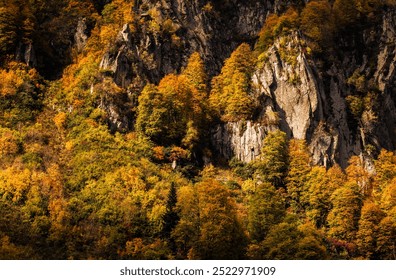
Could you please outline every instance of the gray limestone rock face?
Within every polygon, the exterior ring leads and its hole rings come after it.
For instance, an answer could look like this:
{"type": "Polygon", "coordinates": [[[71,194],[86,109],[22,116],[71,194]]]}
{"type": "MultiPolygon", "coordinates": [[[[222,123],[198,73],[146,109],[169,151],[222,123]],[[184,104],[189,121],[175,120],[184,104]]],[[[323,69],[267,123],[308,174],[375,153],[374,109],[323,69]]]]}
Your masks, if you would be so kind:
{"type": "MultiPolygon", "coordinates": [[[[312,128],[316,126],[323,117],[322,99],[324,94],[321,82],[317,78],[304,52],[300,36],[296,33],[288,37],[277,40],[274,44],[260,59],[259,65],[252,78],[252,88],[256,91],[253,95],[259,97],[262,110],[259,116],[256,120],[247,121],[245,126],[240,123],[228,123],[218,126],[213,137],[213,146],[228,159],[234,157],[244,162],[249,162],[257,157],[260,153],[262,142],[267,132],[276,129],[280,129],[286,132],[288,136],[298,139],[307,139],[310,135],[312,128]]],[[[329,150],[333,140],[326,135],[326,139],[317,142],[323,142],[317,153],[321,153],[322,149],[329,150]]],[[[320,155],[323,161],[326,156],[320,155]]]]}
{"type": "Polygon", "coordinates": [[[78,52],[81,52],[84,48],[87,42],[88,38],[86,20],[87,19],[83,18],[78,21],[76,31],[74,35],[75,46],[76,46],[78,52]]]}
{"type": "Polygon", "coordinates": [[[253,87],[259,89],[261,95],[267,95],[273,101],[273,106],[278,113],[280,118],[280,128],[286,132],[288,136],[298,139],[306,139],[308,130],[316,117],[321,118],[323,115],[320,102],[322,93],[322,89],[318,84],[301,46],[299,36],[296,34],[287,38],[287,41],[279,40],[269,49],[264,60],[262,68],[259,68],[253,77],[253,87]]]}
{"type": "Polygon", "coordinates": [[[102,69],[112,71],[117,84],[123,87],[128,87],[133,81],[133,77],[139,76],[140,80],[157,84],[165,75],[180,71],[186,64],[192,53],[197,52],[202,56],[209,76],[219,73],[224,61],[238,45],[245,41],[252,43],[255,41],[268,13],[274,9],[274,1],[212,1],[210,5],[208,1],[198,0],[164,0],[160,1],[144,0],[135,2],[134,13],[137,20],[136,30],[132,33],[128,25],[124,25],[111,49],[104,55],[101,65],[102,69]],[[157,30],[153,30],[152,25],[157,26],[157,30]]]}
{"type": "MultiPolygon", "coordinates": [[[[133,31],[126,23],[120,31],[115,41],[104,54],[100,63],[100,68],[104,75],[110,76],[116,84],[130,93],[136,95],[140,93],[146,83],[152,83],[157,84],[167,74],[178,72],[185,66],[191,54],[198,51],[205,62],[207,71],[210,76],[219,72],[224,61],[239,44],[244,41],[253,42],[262,26],[268,13],[273,7],[272,1],[253,1],[248,3],[237,1],[225,1],[227,6],[213,0],[211,8],[207,5],[209,1],[195,0],[182,1],[178,0],[168,0],[156,1],[144,0],[135,2],[134,11],[137,22],[133,31]],[[152,26],[158,26],[154,31],[152,26]]],[[[115,119],[123,121],[125,117],[121,114],[111,122],[116,128],[115,119]]],[[[110,106],[106,105],[106,111],[110,114],[110,106]]]]}
{"type": "Polygon", "coordinates": [[[116,43],[119,47],[116,51],[112,51],[106,52],[101,61],[99,66],[103,71],[107,71],[112,73],[114,81],[117,85],[121,87],[126,88],[131,84],[133,78],[132,65],[132,60],[133,54],[131,55],[132,48],[131,45],[131,32],[128,24],[125,24],[122,29],[118,34],[117,38],[116,43]]]}
{"type": "MultiPolygon", "coordinates": [[[[381,28],[365,32],[361,41],[366,45],[366,52],[357,52],[356,42],[346,43],[350,51],[339,60],[335,60],[329,68],[323,68],[322,63],[307,53],[305,38],[298,33],[277,39],[271,48],[260,56],[258,66],[252,78],[253,96],[257,96],[262,108],[260,114],[254,119],[247,121],[248,126],[242,126],[237,123],[227,123],[219,125],[213,132],[213,147],[227,159],[235,157],[247,163],[257,156],[266,132],[277,128],[286,132],[289,137],[306,140],[313,159],[313,163],[328,166],[336,164],[346,167],[351,156],[358,155],[363,159],[368,170],[373,169],[372,158],[382,148],[393,150],[396,146],[396,109],[395,105],[396,97],[395,69],[396,63],[396,12],[390,11],[384,14],[382,21],[381,28]],[[366,79],[366,84],[374,84],[378,88],[374,90],[377,98],[371,107],[366,107],[358,118],[352,115],[347,96],[356,95],[356,89],[351,85],[350,77],[356,72],[366,79]],[[253,146],[255,153],[248,153],[253,146]],[[277,116],[269,122],[269,116],[277,116]],[[374,69],[368,65],[375,65],[374,69]]],[[[373,90],[372,86],[364,88],[366,94],[373,90]]]]}
{"type": "MultiPolygon", "coordinates": [[[[298,32],[276,39],[273,45],[260,56],[256,70],[252,77],[252,93],[261,109],[253,119],[230,123],[221,123],[211,130],[211,140],[213,151],[227,160],[235,157],[244,162],[252,161],[259,155],[263,139],[270,130],[281,129],[290,137],[307,140],[314,164],[329,166],[337,163],[346,168],[350,156],[359,155],[368,162],[381,148],[392,149],[396,146],[396,93],[395,76],[396,46],[395,38],[396,16],[395,11],[386,11],[383,16],[381,25],[364,30],[355,38],[339,38],[337,43],[344,53],[341,58],[334,49],[330,53],[333,57],[331,63],[324,58],[313,57],[308,50],[309,40],[298,32]],[[377,97],[377,105],[364,109],[360,116],[353,116],[348,99],[349,96],[363,96],[373,90],[377,97]],[[355,72],[364,77],[366,85],[374,85],[359,94],[350,81],[355,72]]],[[[147,82],[157,83],[167,74],[180,72],[193,52],[199,52],[205,62],[209,77],[219,73],[224,61],[241,42],[254,43],[267,15],[271,12],[282,12],[292,1],[213,1],[189,0],[164,0],[160,1],[145,0],[136,2],[134,11],[140,23],[132,32],[128,25],[124,25],[116,40],[103,57],[99,67],[105,72],[109,72],[116,84],[130,92],[139,92],[147,82]],[[155,32],[150,26],[156,22],[160,27],[155,32]],[[167,31],[163,28],[165,19],[169,19],[167,31]]],[[[116,119],[124,119],[121,113],[116,119]]]]}
{"type": "Polygon", "coordinates": [[[35,49],[32,43],[28,43],[26,44],[19,44],[19,45],[16,52],[16,60],[25,63],[27,66],[32,67],[36,67],[37,65],[37,59],[35,49]]]}
{"type": "Polygon", "coordinates": [[[110,126],[110,130],[113,131],[128,131],[129,121],[126,115],[122,114],[119,107],[112,103],[108,103],[106,104],[102,104],[98,107],[106,111],[108,115],[108,119],[110,126]]]}
{"type": "Polygon", "coordinates": [[[388,12],[383,16],[382,25],[381,35],[380,42],[380,50],[378,54],[377,64],[377,68],[374,76],[378,84],[379,90],[384,91],[387,86],[394,86],[394,84],[390,84],[389,81],[395,80],[396,68],[395,70],[396,52],[396,14],[393,12],[388,12]]]}
{"type": "Polygon", "coordinates": [[[32,43],[31,43],[27,45],[25,49],[24,58],[25,63],[30,67],[36,67],[37,65],[37,60],[34,48],[32,43]]]}
{"type": "Polygon", "coordinates": [[[265,137],[268,128],[261,126],[250,121],[238,121],[240,122],[227,123],[222,125],[218,125],[213,131],[212,142],[213,145],[218,151],[221,156],[228,160],[234,157],[243,162],[249,162],[255,159],[260,153],[263,140],[265,137]]]}

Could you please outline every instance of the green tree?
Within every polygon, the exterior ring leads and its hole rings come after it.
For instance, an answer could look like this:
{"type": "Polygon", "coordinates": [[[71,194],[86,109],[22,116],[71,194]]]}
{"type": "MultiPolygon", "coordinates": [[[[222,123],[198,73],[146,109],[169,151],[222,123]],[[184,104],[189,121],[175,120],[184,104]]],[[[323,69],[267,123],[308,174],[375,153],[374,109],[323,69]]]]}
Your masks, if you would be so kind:
{"type": "Polygon", "coordinates": [[[332,46],[333,38],[335,34],[336,28],[334,17],[329,1],[325,0],[320,0],[316,1],[311,1],[306,4],[306,6],[301,13],[301,25],[300,27],[304,34],[313,40],[317,44],[313,46],[315,51],[321,52],[328,48],[332,46]]]}
{"type": "Polygon", "coordinates": [[[307,176],[307,180],[306,185],[309,201],[306,211],[306,216],[319,228],[326,226],[326,222],[328,214],[332,208],[332,204],[331,197],[334,191],[339,188],[343,186],[346,182],[346,177],[345,175],[339,166],[334,166],[327,170],[321,166],[314,166],[310,172],[307,176]]]}
{"type": "Polygon", "coordinates": [[[310,195],[307,184],[308,175],[311,169],[311,164],[310,166],[311,158],[304,140],[293,139],[289,141],[289,161],[288,170],[286,178],[286,185],[288,194],[291,200],[291,204],[293,208],[296,213],[303,211],[308,207],[309,203],[309,197],[310,195]]]}
{"type": "Polygon", "coordinates": [[[328,258],[327,254],[325,244],[326,246],[324,235],[321,231],[317,230],[315,226],[310,223],[305,223],[299,226],[298,225],[298,230],[302,233],[303,237],[298,244],[298,251],[296,255],[297,259],[316,260],[324,260],[328,258]]]}
{"type": "Polygon", "coordinates": [[[191,187],[185,189],[179,194],[180,220],[173,233],[175,240],[178,245],[180,251],[185,254],[191,259],[239,259],[244,258],[246,244],[247,240],[236,213],[236,206],[234,201],[230,198],[230,194],[228,190],[218,182],[212,179],[207,179],[191,187]]]}
{"type": "Polygon", "coordinates": [[[139,104],[137,112],[136,129],[142,132],[149,137],[155,141],[160,142],[161,137],[165,134],[168,128],[165,123],[165,116],[167,113],[166,103],[165,102],[162,94],[158,91],[157,87],[149,83],[143,90],[139,98],[139,104]]]}
{"type": "Polygon", "coordinates": [[[244,43],[237,48],[225,62],[224,66],[220,74],[212,80],[212,89],[209,100],[211,106],[215,111],[219,118],[224,121],[237,121],[243,119],[249,119],[253,116],[256,106],[253,97],[251,96],[250,89],[251,85],[250,82],[254,69],[254,57],[249,45],[244,43]]]}
{"type": "Polygon", "coordinates": [[[199,144],[202,132],[206,124],[207,116],[207,104],[206,79],[203,62],[198,54],[193,54],[187,66],[180,76],[171,74],[163,78],[157,88],[153,85],[147,85],[142,92],[139,98],[138,114],[136,124],[136,129],[149,137],[154,141],[159,144],[167,146],[173,145],[182,146],[190,150],[195,149],[199,144]]]}
{"type": "Polygon", "coordinates": [[[327,222],[329,226],[328,233],[331,237],[349,242],[353,242],[355,240],[356,234],[358,227],[358,223],[360,215],[361,201],[355,185],[351,185],[349,184],[334,191],[331,197],[331,201],[333,205],[333,207],[329,214],[327,218],[327,222]]]}
{"type": "Polygon", "coordinates": [[[176,188],[174,183],[171,183],[171,188],[170,188],[166,204],[166,210],[162,217],[162,235],[166,241],[167,240],[168,240],[170,249],[174,252],[176,250],[175,246],[175,242],[173,238],[172,239],[171,234],[173,230],[176,226],[179,221],[179,215],[176,209],[177,199],[177,193],[176,188]]]}
{"type": "Polygon", "coordinates": [[[284,221],[272,227],[267,236],[259,245],[250,246],[249,251],[249,257],[256,259],[284,260],[317,259],[325,259],[327,258],[325,246],[322,235],[315,227],[308,223],[306,224],[299,224],[297,218],[289,214],[284,221]]]}
{"type": "Polygon", "coordinates": [[[250,239],[256,242],[261,242],[266,236],[272,226],[281,222],[285,214],[285,204],[282,197],[270,183],[264,183],[260,184],[254,183],[257,184],[252,192],[248,194],[248,227],[250,239]]]}
{"type": "Polygon", "coordinates": [[[260,157],[253,163],[254,167],[256,168],[255,175],[259,180],[267,181],[271,183],[276,187],[284,186],[284,182],[288,166],[288,147],[286,135],[285,133],[279,130],[275,130],[277,131],[269,132],[263,141],[263,144],[260,157]]]}

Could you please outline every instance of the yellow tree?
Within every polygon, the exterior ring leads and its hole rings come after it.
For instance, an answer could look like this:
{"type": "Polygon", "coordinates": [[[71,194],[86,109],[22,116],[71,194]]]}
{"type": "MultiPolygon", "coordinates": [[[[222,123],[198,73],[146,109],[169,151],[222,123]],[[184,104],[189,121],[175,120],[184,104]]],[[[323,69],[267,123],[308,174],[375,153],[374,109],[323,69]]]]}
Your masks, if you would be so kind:
{"type": "Polygon", "coordinates": [[[290,198],[292,207],[296,213],[303,211],[309,204],[309,199],[310,193],[308,189],[307,183],[308,175],[311,169],[311,164],[310,166],[311,158],[304,140],[293,139],[289,141],[289,161],[288,172],[286,178],[286,185],[288,194],[290,198]]]}
{"type": "Polygon", "coordinates": [[[210,96],[210,105],[215,111],[218,117],[224,121],[234,121],[251,118],[254,112],[256,106],[250,92],[250,82],[254,67],[254,57],[249,45],[244,43],[237,48],[225,62],[224,66],[220,74],[212,80],[212,90],[210,96]]]}
{"type": "Polygon", "coordinates": [[[255,173],[255,177],[259,180],[266,181],[272,183],[276,188],[284,186],[284,180],[286,175],[288,164],[288,147],[286,135],[285,133],[279,130],[275,130],[277,131],[269,132],[263,141],[263,144],[260,157],[252,163],[256,170],[255,173]]]}
{"type": "Polygon", "coordinates": [[[367,170],[365,166],[364,160],[360,157],[356,156],[352,156],[349,161],[349,165],[346,170],[347,178],[348,176],[348,181],[358,186],[359,191],[361,195],[366,196],[371,196],[372,192],[372,183],[373,179],[372,176],[367,170]]]}
{"type": "Polygon", "coordinates": [[[376,173],[374,177],[373,186],[373,195],[376,200],[380,200],[383,192],[387,185],[391,183],[396,176],[396,157],[394,153],[383,149],[375,162],[375,167],[376,173]]]}
{"type": "Polygon", "coordinates": [[[244,257],[246,242],[247,240],[237,216],[235,202],[230,197],[229,191],[217,181],[210,179],[197,184],[199,198],[200,214],[200,236],[197,245],[193,250],[197,257],[201,259],[240,259],[244,257]]]}
{"type": "Polygon", "coordinates": [[[189,59],[186,67],[182,72],[180,76],[181,81],[185,82],[189,89],[179,98],[182,98],[184,105],[184,113],[186,126],[185,127],[185,134],[182,140],[182,146],[190,150],[197,148],[203,132],[207,125],[210,118],[208,110],[208,100],[207,77],[203,60],[198,53],[193,53],[189,59]]]}
{"type": "Polygon", "coordinates": [[[191,85],[193,87],[198,91],[197,94],[201,94],[203,96],[199,96],[193,97],[199,99],[206,97],[207,93],[207,76],[205,70],[205,66],[203,61],[199,53],[195,52],[190,57],[187,64],[186,68],[182,71],[182,75],[186,76],[186,77],[191,85]]]}
{"type": "MultiPolygon", "coordinates": [[[[290,6],[287,10],[283,15],[279,16],[275,14],[272,14],[267,17],[264,25],[259,34],[259,38],[255,47],[255,51],[259,53],[259,54],[263,52],[272,45],[275,39],[283,35],[286,35],[292,31],[297,29],[299,25],[299,12],[294,6],[290,6]]],[[[296,3],[297,5],[302,6],[302,3],[296,3]]]]}
{"type": "Polygon", "coordinates": [[[138,114],[136,124],[136,129],[149,137],[157,143],[166,146],[172,145],[182,146],[190,150],[194,149],[198,144],[200,140],[202,131],[207,122],[207,104],[206,79],[203,62],[198,54],[193,54],[191,57],[187,66],[180,75],[171,74],[164,77],[160,82],[158,86],[150,85],[146,86],[139,97],[138,114]]]}
{"type": "Polygon", "coordinates": [[[358,223],[360,215],[361,202],[355,185],[347,184],[347,185],[336,190],[334,192],[331,197],[331,201],[333,205],[333,207],[327,218],[328,227],[329,225],[328,233],[331,237],[349,242],[353,242],[355,240],[356,234],[358,227],[358,223]]]}
{"type": "Polygon", "coordinates": [[[396,179],[393,179],[384,189],[382,193],[381,198],[380,205],[383,210],[388,211],[395,207],[396,205],[396,179]]]}
{"type": "Polygon", "coordinates": [[[177,198],[178,202],[176,207],[178,215],[180,219],[178,223],[174,229],[171,235],[175,242],[177,250],[177,256],[184,259],[188,257],[190,252],[194,246],[196,246],[199,237],[200,231],[200,221],[199,198],[196,187],[191,186],[184,186],[179,189],[177,194],[177,198]]]}
{"type": "Polygon", "coordinates": [[[378,255],[378,258],[383,259],[392,260],[396,260],[396,207],[393,207],[389,212],[388,210],[387,216],[381,220],[378,228],[378,232],[377,245],[376,251],[378,255]]]}
{"type": "Polygon", "coordinates": [[[247,240],[236,213],[236,206],[234,201],[230,197],[229,191],[217,181],[212,179],[206,179],[193,187],[189,187],[181,190],[178,197],[178,203],[180,211],[180,220],[172,234],[178,247],[180,252],[187,255],[189,259],[240,259],[244,257],[245,249],[247,240]]]}
{"type": "Polygon", "coordinates": [[[334,166],[327,170],[321,166],[314,166],[311,170],[307,177],[307,181],[306,183],[309,196],[309,203],[306,210],[306,214],[309,219],[318,227],[322,227],[326,225],[327,216],[329,212],[332,208],[331,196],[335,190],[343,186],[346,182],[346,177],[345,175],[339,166],[334,166]]]}
{"type": "Polygon", "coordinates": [[[255,188],[248,195],[248,230],[250,239],[255,242],[261,242],[265,237],[272,226],[282,221],[285,214],[285,204],[282,197],[270,183],[265,183],[259,184],[255,181],[255,188]]]}
{"type": "Polygon", "coordinates": [[[312,39],[318,45],[315,45],[317,51],[323,51],[327,47],[331,46],[331,43],[336,30],[334,18],[331,7],[328,1],[324,0],[320,0],[318,1],[312,1],[308,2],[306,6],[303,10],[301,14],[301,29],[305,35],[312,39]]]}
{"type": "Polygon", "coordinates": [[[0,81],[0,123],[4,126],[12,126],[19,122],[26,122],[34,119],[42,108],[44,84],[43,80],[35,69],[29,69],[25,64],[12,62],[7,65],[8,70],[0,70],[0,74],[2,78],[0,81]]]}
{"type": "Polygon", "coordinates": [[[385,215],[382,211],[376,204],[371,201],[365,201],[365,202],[361,210],[361,216],[359,222],[359,229],[357,233],[356,242],[361,255],[368,259],[377,259],[376,251],[377,247],[377,242],[379,231],[379,225],[382,219],[385,215]]]}

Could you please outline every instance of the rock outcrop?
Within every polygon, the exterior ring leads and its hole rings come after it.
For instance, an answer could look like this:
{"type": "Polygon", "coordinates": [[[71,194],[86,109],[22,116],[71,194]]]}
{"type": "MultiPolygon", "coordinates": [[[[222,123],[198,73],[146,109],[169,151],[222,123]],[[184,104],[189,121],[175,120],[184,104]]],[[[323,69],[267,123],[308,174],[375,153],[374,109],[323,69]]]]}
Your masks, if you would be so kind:
{"type": "Polygon", "coordinates": [[[273,110],[278,113],[280,120],[280,128],[287,133],[289,137],[293,137],[299,139],[306,139],[308,130],[315,121],[323,118],[323,112],[321,102],[323,95],[323,89],[318,81],[317,76],[313,74],[315,69],[309,65],[298,35],[295,34],[288,37],[288,41],[278,40],[269,50],[264,58],[263,66],[258,69],[253,77],[253,87],[258,89],[261,95],[272,100],[273,106],[273,110]]]}
{"type": "Polygon", "coordinates": [[[224,157],[228,159],[234,157],[247,163],[257,156],[256,151],[265,136],[265,132],[274,129],[274,123],[290,137],[307,140],[314,163],[328,166],[337,163],[346,168],[350,156],[359,155],[364,159],[369,170],[372,165],[372,158],[382,148],[393,150],[396,146],[395,72],[396,51],[395,46],[396,12],[390,11],[383,15],[381,29],[369,28],[363,32],[360,43],[364,44],[364,52],[356,51],[362,47],[356,42],[343,41],[344,47],[348,49],[342,58],[333,60],[332,65],[325,67],[322,62],[307,53],[305,38],[297,33],[278,39],[270,49],[260,57],[259,65],[252,78],[253,88],[259,91],[253,95],[258,96],[262,110],[258,117],[247,122],[248,126],[242,127],[234,123],[221,124],[212,133],[212,141],[214,148],[224,157]],[[368,103],[359,115],[353,114],[352,104],[348,100],[349,95],[368,103]],[[364,85],[362,90],[353,84],[357,76],[364,85]],[[275,114],[278,119],[272,117],[272,123],[267,119],[275,114]],[[252,146],[256,153],[248,153],[252,146]]]}
{"type": "Polygon", "coordinates": [[[32,67],[36,67],[37,65],[37,59],[34,47],[32,43],[22,44],[21,42],[18,47],[16,53],[16,60],[22,62],[26,63],[27,66],[32,67]]]}
{"type": "Polygon", "coordinates": [[[240,121],[235,123],[227,123],[223,125],[219,125],[213,130],[212,143],[215,148],[221,156],[228,160],[234,157],[243,162],[249,162],[255,159],[260,153],[263,140],[268,132],[269,127],[256,124],[250,121],[240,121]]]}
{"type": "Polygon", "coordinates": [[[258,32],[262,26],[268,13],[275,8],[273,1],[215,1],[211,2],[199,0],[168,0],[156,1],[144,0],[142,1],[135,1],[134,14],[136,21],[136,29],[133,33],[125,26],[114,44],[104,56],[100,68],[112,72],[116,83],[121,86],[126,88],[131,85],[139,87],[147,82],[158,83],[162,77],[170,73],[179,72],[193,52],[199,52],[206,63],[206,67],[210,76],[219,72],[224,61],[241,42],[254,42],[257,37],[258,32]]]}
{"type": "Polygon", "coordinates": [[[81,52],[84,48],[87,42],[88,38],[88,29],[85,18],[83,18],[78,21],[78,22],[75,34],[74,35],[75,46],[76,46],[78,52],[81,52]]]}
{"type": "MultiPolygon", "coordinates": [[[[119,32],[115,41],[105,53],[100,63],[100,68],[105,75],[111,77],[117,85],[126,90],[128,96],[137,96],[141,91],[146,83],[157,83],[167,74],[178,72],[185,66],[188,59],[193,52],[199,52],[206,63],[207,72],[211,75],[219,72],[224,61],[242,41],[254,42],[266,16],[274,7],[271,1],[251,1],[247,3],[238,1],[214,1],[210,5],[208,1],[196,0],[172,0],[154,1],[144,0],[135,2],[134,11],[135,24],[132,32],[130,24],[125,24],[119,32]]],[[[121,113],[129,110],[117,110],[112,103],[106,102],[100,104],[111,117],[109,122],[114,129],[130,127],[133,120],[127,118],[121,113]]],[[[257,142],[261,145],[262,135],[257,142]]],[[[128,102],[133,105],[137,102],[128,102]]],[[[79,24],[81,31],[83,26],[79,24]]]]}
{"type": "Polygon", "coordinates": [[[288,37],[277,40],[271,48],[260,57],[259,65],[252,78],[253,88],[257,92],[253,95],[258,96],[262,110],[257,120],[248,121],[244,128],[233,123],[227,123],[219,126],[213,134],[213,144],[215,148],[219,147],[219,143],[223,143],[218,150],[224,157],[229,158],[234,156],[241,161],[248,162],[252,160],[260,154],[261,143],[265,136],[265,132],[278,128],[286,132],[289,138],[307,139],[312,131],[323,118],[323,108],[322,101],[324,97],[323,85],[318,78],[317,69],[310,64],[304,52],[303,39],[296,33],[288,37]],[[219,139],[221,134],[223,138],[219,139]],[[228,149],[223,146],[228,146],[228,149]]]}
{"type": "MultiPolygon", "coordinates": [[[[286,132],[289,137],[307,140],[314,163],[328,166],[337,163],[345,168],[351,155],[360,155],[368,164],[381,148],[393,150],[396,146],[395,68],[396,54],[396,12],[384,10],[381,24],[364,26],[358,33],[351,37],[340,35],[336,44],[342,51],[341,57],[336,50],[329,50],[330,59],[311,56],[306,37],[297,32],[276,39],[274,44],[259,58],[259,63],[252,77],[252,94],[260,105],[261,111],[250,120],[218,124],[211,132],[212,149],[219,155],[227,159],[235,157],[247,163],[259,155],[263,139],[269,131],[280,129],[286,132]],[[370,99],[360,112],[354,112],[352,99],[363,103],[370,99]],[[357,85],[354,80],[359,80],[363,85],[357,85]]],[[[136,105],[136,98],[146,83],[158,83],[166,74],[180,72],[193,52],[199,52],[204,59],[209,77],[218,74],[224,61],[240,43],[247,42],[253,45],[268,13],[284,11],[292,1],[241,1],[163,0],[159,1],[143,0],[135,2],[133,13],[136,22],[132,25],[124,24],[116,39],[103,56],[100,66],[105,76],[112,78],[117,85],[125,90],[129,99],[125,103],[136,105]]],[[[133,108],[118,109],[117,102],[100,103],[102,107],[109,113],[112,129],[123,130],[133,127],[133,119],[122,112],[133,112],[133,108]]],[[[86,26],[80,21],[74,38],[79,51],[83,49],[86,41],[86,26]]]]}

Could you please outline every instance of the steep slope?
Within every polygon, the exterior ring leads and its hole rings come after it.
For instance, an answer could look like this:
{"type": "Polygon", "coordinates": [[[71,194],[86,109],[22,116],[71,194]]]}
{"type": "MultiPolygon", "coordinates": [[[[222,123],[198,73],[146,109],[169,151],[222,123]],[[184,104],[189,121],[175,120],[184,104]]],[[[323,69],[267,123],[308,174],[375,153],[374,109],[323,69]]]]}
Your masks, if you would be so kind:
{"type": "MultiPolygon", "coordinates": [[[[239,1],[235,0],[209,1],[198,0],[126,1],[87,1],[80,7],[66,1],[58,2],[59,10],[55,13],[52,8],[40,8],[30,3],[29,9],[18,11],[20,17],[34,20],[33,31],[24,25],[19,28],[15,43],[8,44],[4,50],[15,54],[14,58],[40,70],[47,77],[57,77],[62,69],[76,57],[92,52],[92,43],[87,52],[85,46],[95,40],[100,42],[100,50],[95,50],[100,60],[96,82],[88,86],[93,93],[108,78],[112,79],[122,92],[118,97],[101,98],[98,106],[106,111],[111,130],[127,131],[133,129],[138,96],[147,83],[158,84],[167,74],[180,72],[193,52],[199,52],[205,63],[205,68],[209,78],[220,73],[225,59],[243,42],[255,45],[260,30],[269,14],[277,13],[280,18],[289,11],[287,7],[295,7],[299,18],[293,22],[281,21],[274,27],[278,33],[273,35],[272,42],[264,49],[256,50],[258,56],[257,65],[251,79],[251,96],[260,107],[253,116],[230,122],[220,121],[212,132],[211,141],[215,153],[227,159],[234,157],[246,162],[253,160],[259,155],[262,142],[267,132],[279,128],[286,132],[289,138],[307,139],[315,164],[329,165],[338,163],[345,167],[350,156],[360,155],[368,159],[374,156],[382,148],[393,150],[396,144],[394,127],[396,118],[394,99],[395,69],[395,13],[391,2],[386,6],[377,8],[379,1],[366,1],[349,16],[349,7],[339,11],[344,2],[340,0],[334,2],[332,7],[325,1],[239,1]],[[326,18],[326,26],[306,12],[309,6],[325,13],[329,17],[339,21],[338,25],[326,18]],[[324,30],[318,32],[310,27],[309,18],[313,18],[311,26],[318,25],[324,30]],[[320,54],[311,46],[316,44],[315,40],[320,42],[320,54]],[[52,26],[45,35],[43,28],[52,26]],[[59,25],[60,20],[65,22],[64,26],[59,25]],[[53,35],[54,40],[45,40],[53,35]]],[[[6,24],[2,30],[8,31],[6,24]]]]}
{"type": "Polygon", "coordinates": [[[0,7],[0,259],[394,259],[396,242],[395,67],[396,0],[355,0],[225,1],[175,0],[159,1],[105,0],[101,1],[81,0],[2,0],[0,7]]]}
{"type": "Polygon", "coordinates": [[[206,63],[207,72],[211,75],[219,72],[223,62],[241,42],[254,42],[267,14],[274,10],[274,5],[269,1],[249,1],[241,3],[240,1],[217,1],[213,2],[197,0],[182,1],[178,0],[146,1],[135,1],[134,9],[136,30],[132,33],[128,26],[124,27],[112,48],[104,56],[101,67],[112,71],[117,84],[124,87],[134,84],[133,78],[137,76],[141,79],[151,82],[156,83],[167,74],[180,71],[181,67],[186,65],[188,57],[194,52],[200,53],[206,63]]]}
{"type": "MultiPolygon", "coordinates": [[[[137,106],[135,99],[147,83],[158,83],[167,74],[178,72],[186,65],[188,59],[192,53],[198,52],[204,60],[206,71],[210,77],[219,72],[224,61],[241,42],[247,42],[254,43],[267,14],[278,8],[282,1],[253,1],[242,2],[238,1],[184,1],[168,0],[166,1],[135,1],[133,8],[133,20],[128,24],[123,25],[115,39],[105,52],[100,63],[101,71],[112,77],[115,83],[126,90],[131,104],[137,106]]],[[[110,120],[112,128],[133,128],[134,118],[125,118],[125,113],[128,109],[118,108],[112,104],[108,103],[103,106],[110,116],[110,120]]]]}
{"type": "MultiPolygon", "coordinates": [[[[395,114],[392,92],[394,81],[394,12],[390,9],[377,14],[377,19],[354,28],[352,36],[342,28],[337,31],[324,56],[313,55],[310,49],[312,41],[304,32],[296,31],[275,41],[271,47],[258,60],[258,65],[252,79],[253,95],[262,108],[253,119],[221,124],[214,129],[212,139],[213,149],[223,157],[230,159],[235,156],[240,160],[248,162],[256,158],[266,133],[278,127],[287,133],[288,137],[307,140],[315,163],[327,166],[338,163],[345,168],[351,155],[360,155],[369,161],[382,148],[393,150],[395,114]],[[378,104],[385,104],[380,109],[378,104]]],[[[249,1],[243,4],[238,1],[217,1],[212,3],[204,1],[136,1],[134,8],[136,27],[132,32],[127,24],[121,30],[114,45],[103,57],[100,67],[111,74],[116,84],[138,94],[147,82],[157,83],[167,74],[177,72],[184,66],[190,54],[196,51],[200,53],[206,64],[208,75],[218,74],[223,62],[241,42],[254,43],[267,15],[273,12],[282,13],[290,3],[286,1],[249,1]]],[[[121,112],[111,118],[121,123],[121,112]]]]}
{"type": "Polygon", "coordinates": [[[395,12],[390,10],[383,13],[378,26],[370,25],[351,37],[341,34],[336,38],[337,48],[328,50],[326,54],[329,58],[312,55],[309,47],[312,41],[298,31],[276,40],[270,48],[260,55],[257,68],[252,78],[253,88],[252,96],[257,96],[262,108],[257,117],[249,120],[246,125],[239,123],[220,124],[213,133],[213,144],[222,155],[229,159],[235,156],[240,160],[249,162],[258,155],[265,132],[278,127],[291,138],[308,140],[314,163],[328,166],[338,162],[344,168],[352,155],[359,155],[366,159],[367,168],[371,167],[370,160],[382,148],[393,150],[395,146],[394,134],[396,121],[394,99],[395,75],[394,71],[395,51],[395,12]]]}

